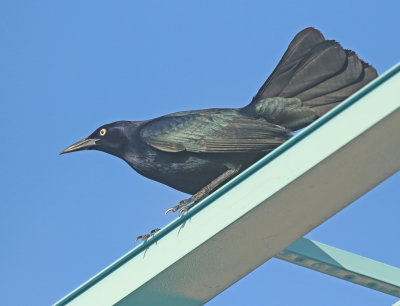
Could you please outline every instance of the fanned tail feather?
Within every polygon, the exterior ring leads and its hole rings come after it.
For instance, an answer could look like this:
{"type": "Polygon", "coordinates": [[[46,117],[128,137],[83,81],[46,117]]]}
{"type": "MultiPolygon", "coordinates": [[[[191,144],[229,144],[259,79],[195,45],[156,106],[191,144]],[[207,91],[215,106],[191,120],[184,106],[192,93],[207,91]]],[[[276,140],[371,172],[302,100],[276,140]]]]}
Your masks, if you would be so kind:
{"type": "Polygon", "coordinates": [[[249,106],[256,103],[261,100],[274,97],[297,98],[301,100],[303,106],[307,107],[314,111],[318,116],[321,116],[375,78],[377,74],[376,70],[370,65],[358,58],[355,52],[343,49],[338,42],[331,40],[326,40],[320,32],[313,28],[306,28],[295,36],[281,60],[271,75],[260,89],[249,106]]]}

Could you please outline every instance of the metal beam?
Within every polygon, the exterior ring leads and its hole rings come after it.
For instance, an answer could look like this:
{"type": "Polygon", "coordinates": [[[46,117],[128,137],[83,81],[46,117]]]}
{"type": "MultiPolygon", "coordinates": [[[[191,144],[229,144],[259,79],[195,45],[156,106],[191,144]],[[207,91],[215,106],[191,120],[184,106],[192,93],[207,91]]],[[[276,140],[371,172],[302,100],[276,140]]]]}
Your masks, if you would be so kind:
{"type": "Polygon", "coordinates": [[[324,244],[304,238],[301,238],[274,256],[277,258],[342,279],[375,290],[398,297],[400,297],[400,268],[395,267],[364,257],[324,244]]]}
{"type": "Polygon", "coordinates": [[[219,189],[187,213],[164,228],[156,235],[121,258],[60,301],[55,305],[202,305],[314,228],[331,217],[356,199],[400,169],[400,100],[397,95],[400,84],[400,64],[390,70],[317,121],[219,189]]]}

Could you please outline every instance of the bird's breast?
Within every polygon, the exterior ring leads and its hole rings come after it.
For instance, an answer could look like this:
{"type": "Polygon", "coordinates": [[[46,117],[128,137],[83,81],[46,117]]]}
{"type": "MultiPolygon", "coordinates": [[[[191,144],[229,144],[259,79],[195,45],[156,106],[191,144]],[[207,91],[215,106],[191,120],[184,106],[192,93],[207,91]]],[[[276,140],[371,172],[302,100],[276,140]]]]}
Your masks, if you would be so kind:
{"type": "Polygon", "coordinates": [[[224,172],[227,168],[224,162],[218,158],[213,158],[204,154],[199,154],[187,152],[172,153],[152,150],[146,150],[124,158],[127,163],[135,170],[142,175],[148,178],[159,182],[186,193],[194,194],[224,172]]]}

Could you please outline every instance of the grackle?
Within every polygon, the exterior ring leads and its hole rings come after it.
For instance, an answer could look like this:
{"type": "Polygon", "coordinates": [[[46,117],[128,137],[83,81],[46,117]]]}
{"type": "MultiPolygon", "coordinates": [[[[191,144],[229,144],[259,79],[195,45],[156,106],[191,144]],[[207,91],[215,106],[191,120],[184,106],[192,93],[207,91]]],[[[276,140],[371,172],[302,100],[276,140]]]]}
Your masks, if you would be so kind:
{"type": "MultiPolygon", "coordinates": [[[[343,49],[337,41],[325,40],[322,34],[314,28],[306,28],[295,36],[276,68],[248,105],[239,109],[220,108],[179,112],[144,121],[119,121],[101,126],[88,137],[72,145],[59,154],[85,150],[99,150],[116,156],[124,160],[136,171],[146,177],[192,195],[166,211],[185,212],[228,180],[232,178],[269,152],[276,148],[291,137],[291,132],[303,128],[334,107],[376,77],[377,73],[373,67],[363,61],[352,51],[343,49]]],[[[137,237],[147,238],[149,234],[137,237]]]]}

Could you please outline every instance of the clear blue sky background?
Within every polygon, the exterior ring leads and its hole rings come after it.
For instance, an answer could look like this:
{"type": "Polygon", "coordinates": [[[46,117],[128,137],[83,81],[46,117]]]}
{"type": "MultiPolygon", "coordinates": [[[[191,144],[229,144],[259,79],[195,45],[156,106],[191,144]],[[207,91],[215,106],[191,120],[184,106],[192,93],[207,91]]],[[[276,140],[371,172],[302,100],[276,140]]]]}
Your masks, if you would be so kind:
{"type": "MultiPolygon", "coordinates": [[[[119,159],[99,152],[86,152],[57,156],[62,149],[89,134],[100,125],[118,120],[142,120],[181,110],[217,107],[239,107],[247,104],[277,63],[293,36],[307,26],[318,27],[328,39],[337,39],[344,47],[352,49],[382,73],[400,60],[400,1],[181,1],[26,1],[2,0],[0,4],[1,107],[0,236],[1,245],[0,264],[1,305],[47,305],[59,299],[131,249],[136,235],[169,223],[176,215],[163,216],[165,209],[175,204],[186,195],[140,176],[119,159]]],[[[210,305],[392,305],[396,298],[283,262],[271,260],[211,301],[210,305]]],[[[400,175],[395,175],[309,234],[310,238],[400,267],[398,223],[400,175]]]]}

